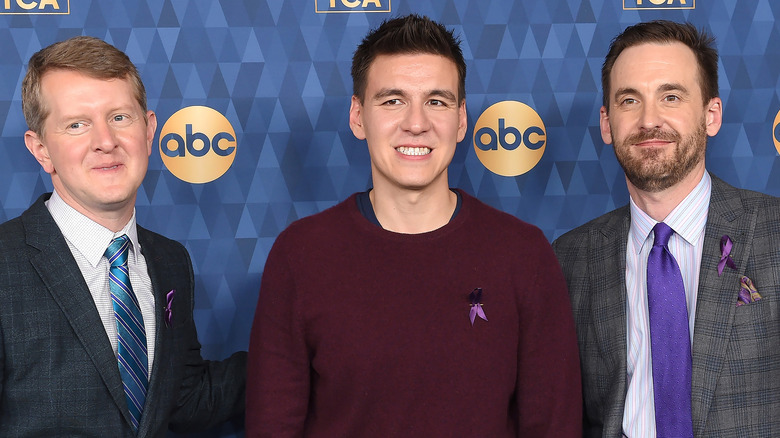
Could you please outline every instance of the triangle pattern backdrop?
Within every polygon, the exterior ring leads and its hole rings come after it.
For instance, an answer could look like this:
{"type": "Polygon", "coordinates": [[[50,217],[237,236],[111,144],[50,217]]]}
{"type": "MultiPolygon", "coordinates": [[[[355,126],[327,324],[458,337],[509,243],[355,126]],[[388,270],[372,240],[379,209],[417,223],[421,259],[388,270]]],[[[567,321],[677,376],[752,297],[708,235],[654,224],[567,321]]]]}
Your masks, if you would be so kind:
{"type": "MultiPolygon", "coordinates": [[[[138,66],[146,86],[150,108],[156,111],[160,128],[173,113],[187,106],[206,105],[222,113],[234,127],[238,141],[236,160],[226,174],[211,183],[192,184],[179,180],[164,167],[156,142],[137,202],[138,223],[185,244],[192,255],[197,284],[195,316],[205,357],[220,358],[247,345],[263,267],[274,239],[291,221],[320,211],[370,186],[370,163],[365,144],[356,140],[347,126],[352,85],[349,73],[352,53],[366,32],[386,18],[413,12],[427,15],[453,28],[461,36],[468,67],[466,88],[469,130],[457,150],[450,171],[451,186],[460,187],[492,205],[542,228],[549,240],[629,200],[623,176],[610,146],[602,144],[597,117],[601,102],[600,67],[611,39],[630,23],[659,18],[690,21],[714,34],[721,54],[720,85],[725,108],[723,129],[708,145],[708,168],[734,185],[780,196],[780,162],[774,143],[774,119],[780,109],[780,4],[771,0],[699,0],[693,9],[626,10],[623,5],[638,0],[433,0],[427,1],[391,0],[391,13],[315,13],[316,7],[328,9],[328,0],[59,0],[70,8],[69,15],[0,14],[0,37],[4,41],[0,67],[0,222],[21,214],[41,193],[52,190],[49,180],[23,146],[26,125],[22,115],[19,89],[30,54],[56,41],[83,33],[104,39],[125,51],[138,66]],[[531,106],[544,121],[548,141],[542,161],[527,174],[512,178],[494,175],[477,159],[472,142],[474,124],[486,107],[504,100],[516,100],[531,106]]],[[[217,434],[228,436],[234,433],[228,426],[217,434]]]]}

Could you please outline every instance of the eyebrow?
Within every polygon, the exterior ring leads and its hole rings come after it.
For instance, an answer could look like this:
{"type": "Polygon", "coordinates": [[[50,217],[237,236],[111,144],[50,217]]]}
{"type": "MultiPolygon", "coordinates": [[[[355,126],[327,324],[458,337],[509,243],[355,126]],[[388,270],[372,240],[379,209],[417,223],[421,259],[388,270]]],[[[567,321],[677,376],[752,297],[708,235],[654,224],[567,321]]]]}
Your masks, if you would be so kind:
{"type": "MultiPolygon", "coordinates": [[[[393,88],[383,88],[378,91],[373,97],[374,100],[395,96],[407,97],[409,95],[401,89],[393,88]]],[[[439,97],[448,100],[453,101],[457,101],[456,95],[452,92],[448,90],[444,89],[434,89],[427,92],[427,97],[439,97]]]]}
{"type": "Polygon", "coordinates": [[[658,89],[658,91],[664,92],[673,91],[679,91],[684,94],[688,94],[688,89],[684,86],[682,84],[676,83],[666,83],[661,85],[658,89]]]}
{"type": "MultiPolygon", "coordinates": [[[[683,94],[689,94],[688,89],[680,83],[664,83],[657,88],[657,91],[662,93],[672,91],[679,91],[683,94]]],[[[614,96],[615,99],[620,96],[630,94],[640,94],[638,90],[634,88],[630,87],[623,87],[625,88],[620,88],[615,91],[614,96]]]]}

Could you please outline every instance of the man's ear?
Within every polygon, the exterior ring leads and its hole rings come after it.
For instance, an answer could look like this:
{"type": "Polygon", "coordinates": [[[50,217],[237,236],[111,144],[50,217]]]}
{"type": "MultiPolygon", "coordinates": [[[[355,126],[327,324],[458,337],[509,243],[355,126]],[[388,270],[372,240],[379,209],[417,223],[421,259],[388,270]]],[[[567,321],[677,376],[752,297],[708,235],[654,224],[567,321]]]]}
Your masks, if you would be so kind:
{"type": "Polygon", "coordinates": [[[39,163],[45,172],[52,174],[55,170],[48,150],[39,134],[29,130],[25,132],[24,137],[25,144],[28,150],[35,158],[39,163]]]}
{"type": "Polygon", "coordinates": [[[465,137],[467,129],[467,124],[468,120],[466,106],[466,101],[467,100],[463,99],[459,106],[458,110],[459,120],[458,127],[457,142],[462,141],[465,137]]]}
{"type": "Polygon", "coordinates": [[[609,116],[606,107],[602,106],[600,110],[600,116],[599,120],[602,139],[605,144],[612,144],[613,139],[612,138],[611,128],[609,122],[609,116]]]}
{"type": "Polygon", "coordinates": [[[150,156],[152,151],[153,145],[153,141],[157,126],[156,114],[151,110],[147,112],[146,116],[147,124],[147,156],[150,156]]]}
{"type": "Polygon", "coordinates": [[[705,123],[707,135],[711,137],[717,134],[722,124],[722,100],[718,97],[716,97],[711,99],[705,107],[705,123]]]}
{"type": "Polygon", "coordinates": [[[366,137],[365,131],[363,127],[362,116],[362,104],[357,96],[353,95],[351,100],[351,104],[349,112],[349,124],[352,131],[356,138],[363,141],[366,137]]]}

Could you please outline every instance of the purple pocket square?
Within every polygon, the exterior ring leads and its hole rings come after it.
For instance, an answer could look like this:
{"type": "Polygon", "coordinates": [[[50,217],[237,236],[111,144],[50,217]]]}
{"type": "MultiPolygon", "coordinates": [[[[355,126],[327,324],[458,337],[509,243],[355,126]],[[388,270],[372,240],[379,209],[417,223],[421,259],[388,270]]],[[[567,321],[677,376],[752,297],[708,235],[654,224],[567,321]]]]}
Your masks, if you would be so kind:
{"type": "Polygon", "coordinates": [[[746,276],[742,276],[740,282],[740,289],[736,305],[739,306],[752,303],[761,300],[761,297],[755,286],[750,278],[746,276]]]}
{"type": "Polygon", "coordinates": [[[164,308],[164,318],[166,327],[170,328],[172,319],[172,306],[175,294],[175,289],[168,292],[166,296],[166,305],[164,308]]]}

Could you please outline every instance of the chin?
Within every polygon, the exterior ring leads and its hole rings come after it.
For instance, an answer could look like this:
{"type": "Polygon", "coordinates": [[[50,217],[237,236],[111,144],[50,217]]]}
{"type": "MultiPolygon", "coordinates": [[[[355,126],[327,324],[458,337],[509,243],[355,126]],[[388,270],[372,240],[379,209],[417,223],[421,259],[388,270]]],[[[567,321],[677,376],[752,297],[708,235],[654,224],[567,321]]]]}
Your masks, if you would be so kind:
{"type": "Polygon", "coordinates": [[[134,193],[130,194],[125,192],[121,192],[107,193],[104,192],[103,196],[98,199],[99,202],[107,206],[123,206],[129,203],[134,202],[135,198],[134,193]]]}
{"type": "Polygon", "coordinates": [[[428,180],[413,180],[411,181],[403,181],[399,182],[399,186],[405,189],[412,190],[422,190],[427,188],[433,185],[433,182],[428,180]]]}

